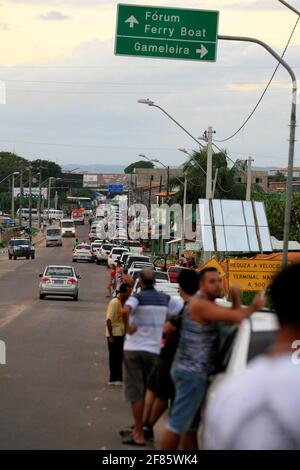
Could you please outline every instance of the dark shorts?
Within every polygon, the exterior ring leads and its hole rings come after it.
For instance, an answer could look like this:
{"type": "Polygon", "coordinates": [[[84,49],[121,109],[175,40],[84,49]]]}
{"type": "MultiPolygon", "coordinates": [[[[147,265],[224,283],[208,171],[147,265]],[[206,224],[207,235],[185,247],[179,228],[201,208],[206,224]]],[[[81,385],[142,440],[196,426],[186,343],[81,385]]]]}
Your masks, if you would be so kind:
{"type": "Polygon", "coordinates": [[[171,365],[172,363],[168,360],[162,357],[159,357],[158,364],[154,374],[151,377],[148,386],[148,388],[154,392],[157,397],[163,400],[173,400],[175,395],[175,389],[174,384],[171,378],[170,371],[171,365]]]}
{"type": "Polygon", "coordinates": [[[143,402],[144,400],[146,389],[148,388],[149,382],[153,380],[153,375],[157,368],[158,355],[149,352],[141,351],[124,351],[125,395],[126,400],[130,402],[143,402]]]}

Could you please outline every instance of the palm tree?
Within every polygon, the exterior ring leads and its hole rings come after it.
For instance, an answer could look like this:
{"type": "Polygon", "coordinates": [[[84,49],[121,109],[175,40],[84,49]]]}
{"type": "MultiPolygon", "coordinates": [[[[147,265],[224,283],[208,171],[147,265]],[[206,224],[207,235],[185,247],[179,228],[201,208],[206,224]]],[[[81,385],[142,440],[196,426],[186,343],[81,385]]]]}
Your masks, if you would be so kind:
{"type": "MultiPolygon", "coordinates": [[[[239,160],[229,169],[226,151],[213,154],[213,176],[218,168],[218,176],[214,198],[219,199],[244,199],[246,189],[244,184],[238,182],[236,176],[242,171],[246,171],[246,166],[245,162],[239,160]]],[[[202,171],[200,167],[206,170],[207,164],[207,153],[205,149],[200,151],[194,151],[192,156],[183,166],[183,170],[187,177],[187,203],[192,204],[197,204],[199,198],[205,198],[206,194],[206,174],[202,171]]],[[[174,202],[182,202],[183,198],[183,185],[179,185],[177,179],[172,179],[171,184],[172,188],[177,189],[177,193],[174,198],[174,202]]],[[[184,182],[184,177],[181,181],[184,182]]]]}

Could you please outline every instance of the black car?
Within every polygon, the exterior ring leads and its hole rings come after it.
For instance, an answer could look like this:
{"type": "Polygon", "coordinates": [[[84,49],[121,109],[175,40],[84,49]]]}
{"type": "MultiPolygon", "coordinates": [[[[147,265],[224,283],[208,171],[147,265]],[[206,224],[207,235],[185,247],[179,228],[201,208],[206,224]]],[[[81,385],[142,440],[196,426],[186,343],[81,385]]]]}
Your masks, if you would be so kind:
{"type": "Polygon", "coordinates": [[[8,255],[9,259],[16,259],[21,257],[25,257],[27,259],[31,258],[32,259],[36,258],[35,257],[35,249],[30,239],[26,238],[14,238],[9,241],[8,250],[8,255]]]}

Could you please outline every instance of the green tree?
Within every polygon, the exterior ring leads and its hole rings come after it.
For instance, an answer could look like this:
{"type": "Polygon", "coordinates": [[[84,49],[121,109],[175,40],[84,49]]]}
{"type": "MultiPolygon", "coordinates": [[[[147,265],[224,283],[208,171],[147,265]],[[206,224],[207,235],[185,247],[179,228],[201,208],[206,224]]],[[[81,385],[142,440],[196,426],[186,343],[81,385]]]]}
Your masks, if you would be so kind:
{"type": "Polygon", "coordinates": [[[141,160],[143,161],[138,161],[131,164],[124,169],[124,173],[129,174],[133,174],[135,168],[154,168],[154,164],[151,162],[141,160]]]}
{"type": "MultiPolygon", "coordinates": [[[[238,182],[236,177],[239,172],[245,170],[245,165],[243,161],[238,161],[230,168],[228,165],[228,160],[226,156],[226,152],[221,152],[213,155],[213,178],[217,169],[218,169],[218,175],[216,189],[214,197],[218,199],[238,199],[240,200],[245,198],[245,185],[238,182]]],[[[183,166],[183,170],[187,177],[187,203],[193,204],[197,204],[199,198],[205,198],[206,192],[206,182],[207,154],[206,150],[202,150],[198,152],[194,151],[192,157],[183,166]]],[[[183,198],[183,185],[178,186],[178,180],[172,179],[171,184],[173,188],[178,188],[178,192],[175,198],[178,202],[182,202],[183,198]]]]}
{"type": "Polygon", "coordinates": [[[283,172],[277,171],[274,175],[268,176],[268,182],[282,182],[286,181],[286,177],[283,172]]]}
{"type": "MultiPolygon", "coordinates": [[[[28,163],[27,159],[21,157],[16,154],[9,152],[0,152],[0,182],[7,176],[14,172],[18,172],[21,168],[26,166],[28,163]]],[[[0,192],[8,192],[10,187],[10,182],[7,178],[0,186],[0,192]]]]}
{"type": "Polygon", "coordinates": [[[42,177],[43,181],[50,177],[58,177],[62,170],[60,166],[54,162],[48,160],[38,159],[31,162],[32,170],[32,174],[35,175],[39,172],[40,161],[41,161],[42,171],[42,177]]]}
{"type": "MultiPolygon", "coordinates": [[[[285,199],[280,197],[280,195],[276,194],[257,194],[255,197],[256,200],[264,201],[271,235],[275,237],[279,240],[283,240],[284,225],[285,203],[285,199]]],[[[292,197],[291,214],[290,236],[290,240],[294,240],[300,242],[300,193],[294,193],[292,197]]]]}
{"type": "Polygon", "coordinates": [[[69,196],[80,197],[88,197],[92,199],[94,199],[95,195],[94,191],[88,188],[75,188],[71,190],[69,196]]]}

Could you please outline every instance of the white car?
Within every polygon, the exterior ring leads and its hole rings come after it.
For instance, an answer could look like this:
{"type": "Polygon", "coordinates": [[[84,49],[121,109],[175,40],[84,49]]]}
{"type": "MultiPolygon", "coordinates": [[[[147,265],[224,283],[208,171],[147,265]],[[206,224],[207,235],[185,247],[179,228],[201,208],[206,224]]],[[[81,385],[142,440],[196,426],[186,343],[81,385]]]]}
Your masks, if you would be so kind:
{"type": "Polygon", "coordinates": [[[91,247],[91,245],[87,244],[78,244],[76,248],[74,249],[73,250],[73,262],[81,261],[94,262],[94,256],[91,247]]]}
{"type": "Polygon", "coordinates": [[[100,249],[101,248],[103,243],[101,241],[97,241],[97,240],[91,243],[91,249],[94,257],[94,261],[96,259],[97,253],[100,249]]]}
{"type": "Polygon", "coordinates": [[[40,300],[43,300],[46,296],[50,295],[59,296],[71,296],[76,301],[78,301],[79,283],[80,276],[77,274],[72,266],[53,266],[51,265],[46,267],[43,273],[39,275],[40,279],[39,288],[39,294],[40,300]]]}
{"type": "MultiPolygon", "coordinates": [[[[155,281],[156,285],[159,283],[170,283],[169,277],[167,273],[165,272],[159,271],[155,271],[155,281]]],[[[141,270],[142,269],[136,268],[132,270],[131,275],[135,282],[134,287],[134,292],[135,290],[139,280],[138,277],[141,270]]]]}
{"type": "Polygon", "coordinates": [[[60,225],[62,237],[75,237],[76,235],[76,230],[74,222],[72,219],[61,219],[60,221],[60,225]]]}
{"type": "Polygon", "coordinates": [[[97,256],[97,264],[106,264],[108,259],[108,257],[112,249],[113,248],[117,246],[111,243],[103,243],[102,247],[99,249],[96,256],[97,256]]]}
{"type": "MultiPolygon", "coordinates": [[[[180,284],[163,282],[164,283],[156,283],[155,286],[156,289],[165,293],[169,295],[178,299],[181,299],[179,292],[179,285],[180,284]]],[[[183,300],[182,303],[183,305],[183,300]]]]}
{"type": "Polygon", "coordinates": [[[218,361],[216,370],[216,374],[211,377],[211,383],[206,396],[205,404],[202,411],[203,415],[202,425],[199,430],[200,434],[200,440],[203,447],[205,440],[205,414],[208,404],[210,407],[218,393],[218,389],[221,383],[227,378],[233,376],[247,368],[249,361],[259,355],[264,353],[268,350],[272,343],[279,327],[278,319],[275,313],[270,311],[264,310],[265,311],[256,312],[250,317],[245,319],[238,325],[223,325],[221,328],[221,343],[218,355],[218,361]]]}
{"type": "Polygon", "coordinates": [[[155,270],[155,269],[154,265],[150,262],[137,262],[139,261],[132,263],[129,269],[128,270],[128,274],[132,276],[134,271],[138,270],[140,271],[144,269],[148,269],[155,270]]]}
{"type": "Polygon", "coordinates": [[[126,248],[118,247],[113,247],[111,251],[108,256],[107,261],[109,267],[113,265],[116,265],[117,261],[120,260],[121,255],[124,253],[128,253],[128,251],[126,248]]]}
{"type": "MultiPolygon", "coordinates": [[[[174,283],[166,282],[156,282],[155,285],[155,289],[177,299],[178,300],[182,301],[182,307],[183,305],[183,301],[179,294],[179,285],[174,283]]],[[[138,292],[140,291],[140,287],[137,279],[134,286],[133,291],[133,293],[138,292]]],[[[160,273],[159,270],[158,273],[160,273]]]]}

